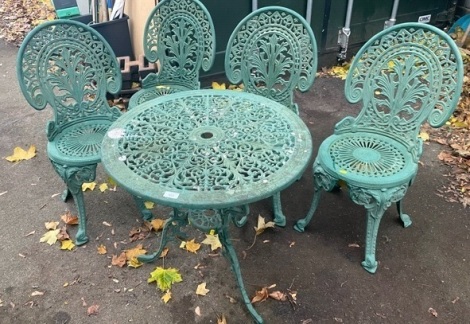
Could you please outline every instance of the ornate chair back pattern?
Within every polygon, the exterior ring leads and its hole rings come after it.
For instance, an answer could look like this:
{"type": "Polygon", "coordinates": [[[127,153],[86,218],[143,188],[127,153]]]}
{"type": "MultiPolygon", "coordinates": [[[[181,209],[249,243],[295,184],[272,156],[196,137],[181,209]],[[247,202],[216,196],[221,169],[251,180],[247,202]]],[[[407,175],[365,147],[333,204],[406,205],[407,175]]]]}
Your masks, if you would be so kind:
{"type": "Polygon", "coordinates": [[[144,87],[169,84],[179,85],[191,89],[199,89],[199,72],[201,68],[206,72],[211,68],[215,55],[215,31],[211,17],[204,5],[197,0],[163,0],[151,12],[147,21],[144,32],[144,52],[147,59],[151,62],[159,62],[159,70],[157,74],[150,74],[147,78],[144,87]]]}
{"type": "MultiPolygon", "coordinates": [[[[119,110],[108,105],[106,98],[106,91],[114,94],[119,92],[122,84],[120,70],[118,63],[111,48],[101,35],[91,28],[78,22],[67,20],[58,20],[44,23],[28,34],[18,54],[18,78],[22,92],[31,106],[38,110],[43,110],[48,103],[54,110],[54,119],[47,124],[47,136],[50,141],[65,129],[80,122],[103,120],[113,121],[120,115],[119,110]]],[[[82,152],[85,156],[88,152],[82,152]]]]}
{"type": "Polygon", "coordinates": [[[298,113],[298,107],[293,101],[293,93],[296,88],[303,92],[307,91],[313,84],[317,67],[317,49],[315,37],[311,28],[302,16],[287,8],[273,6],[264,7],[253,12],[241,21],[233,32],[228,42],[225,59],[225,70],[230,83],[243,83],[245,91],[261,95],[281,103],[298,113]]]}
{"type": "Polygon", "coordinates": [[[336,134],[351,132],[366,132],[384,135],[405,145],[412,154],[416,164],[422,151],[422,141],[417,137],[421,126],[427,119],[431,126],[438,127],[446,122],[454,110],[459,99],[462,82],[462,66],[458,58],[460,54],[456,45],[440,30],[430,25],[410,23],[400,25],[400,27],[387,29],[373,37],[357,54],[351,65],[346,81],[345,94],[348,101],[352,103],[363,102],[363,108],[356,118],[349,117],[338,123],[335,130],[336,134]]]}

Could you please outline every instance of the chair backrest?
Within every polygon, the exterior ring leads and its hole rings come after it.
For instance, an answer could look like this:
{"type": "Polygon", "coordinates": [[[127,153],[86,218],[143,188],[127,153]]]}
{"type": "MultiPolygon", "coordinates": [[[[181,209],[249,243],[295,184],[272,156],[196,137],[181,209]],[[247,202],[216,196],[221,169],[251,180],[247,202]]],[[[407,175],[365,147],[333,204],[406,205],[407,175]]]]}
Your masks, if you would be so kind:
{"type": "Polygon", "coordinates": [[[359,50],[352,63],[345,84],[345,96],[349,102],[356,103],[362,100],[363,107],[357,118],[348,117],[336,125],[335,134],[353,131],[378,133],[398,141],[405,145],[417,160],[421,152],[421,141],[418,137],[420,126],[427,120],[432,127],[439,127],[446,122],[456,107],[461,93],[463,78],[463,66],[460,52],[454,41],[444,32],[434,26],[418,23],[403,23],[384,30],[373,37],[359,50]]]}
{"type": "Polygon", "coordinates": [[[112,49],[102,36],[92,28],[79,22],[68,20],[56,20],[41,24],[32,30],[25,38],[19,50],[17,58],[17,74],[20,86],[24,96],[31,106],[38,110],[43,110],[48,103],[54,110],[54,120],[50,121],[47,127],[47,136],[50,141],[64,128],[82,121],[101,119],[115,120],[120,114],[119,109],[109,107],[106,97],[107,92],[115,94],[120,91],[122,84],[120,69],[116,58],[112,49]]]}
{"type": "Polygon", "coordinates": [[[311,28],[304,18],[297,13],[287,8],[276,6],[270,6],[261,8],[251,13],[240,22],[232,33],[227,46],[225,58],[225,72],[230,82],[236,84],[243,83],[245,91],[261,95],[274,100],[285,105],[298,113],[298,108],[292,99],[296,88],[303,92],[307,91],[313,84],[317,68],[317,47],[315,38],[311,28]]]}
{"type": "Polygon", "coordinates": [[[151,62],[158,62],[158,72],[152,81],[158,84],[170,83],[185,86],[189,88],[199,88],[199,73],[201,68],[207,72],[212,66],[215,55],[215,31],[211,17],[205,6],[199,0],[163,0],[152,10],[145,25],[143,45],[145,57],[151,62]]]}

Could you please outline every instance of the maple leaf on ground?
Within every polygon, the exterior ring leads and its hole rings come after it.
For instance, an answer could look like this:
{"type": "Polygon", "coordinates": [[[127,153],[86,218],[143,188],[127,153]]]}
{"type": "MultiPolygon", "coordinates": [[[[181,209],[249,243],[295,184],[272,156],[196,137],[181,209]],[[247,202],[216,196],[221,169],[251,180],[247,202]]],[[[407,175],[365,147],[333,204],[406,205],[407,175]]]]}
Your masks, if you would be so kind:
{"type": "Polygon", "coordinates": [[[119,256],[115,255],[112,256],[112,259],[111,264],[122,268],[126,263],[127,259],[126,257],[126,253],[124,252],[122,252],[119,256]]]}
{"type": "Polygon", "coordinates": [[[221,242],[220,242],[218,234],[213,235],[211,234],[206,234],[206,238],[200,243],[205,244],[212,246],[211,247],[212,252],[218,248],[221,248],[222,246],[221,242]]]}
{"type": "Polygon", "coordinates": [[[45,242],[50,245],[52,245],[57,242],[57,235],[59,234],[60,230],[61,229],[57,229],[55,230],[50,230],[43,235],[40,239],[40,242],[45,242]]]}
{"type": "Polygon", "coordinates": [[[266,287],[264,287],[260,290],[256,291],[256,293],[254,297],[252,298],[251,303],[261,302],[266,300],[269,296],[268,292],[268,288],[266,287]]]}
{"type": "Polygon", "coordinates": [[[208,289],[206,289],[206,282],[204,282],[202,283],[197,286],[196,293],[198,295],[206,296],[207,294],[210,290],[208,289]]]}
{"type": "Polygon", "coordinates": [[[47,230],[53,230],[57,229],[57,227],[59,224],[59,222],[54,222],[54,221],[52,222],[47,222],[46,221],[45,226],[47,230]]]}
{"type": "Polygon", "coordinates": [[[265,229],[269,228],[273,228],[275,227],[275,223],[271,221],[270,221],[266,223],[264,217],[263,218],[260,214],[258,217],[258,223],[256,227],[254,227],[257,236],[264,232],[265,229]]]}
{"type": "Polygon", "coordinates": [[[146,222],[144,227],[140,227],[136,228],[137,227],[132,228],[129,234],[130,240],[132,242],[136,241],[137,240],[142,240],[144,239],[150,234],[151,228],[146,225],[147,224],[151,224],[148,222],[146,222]]]}
{"type": "Polygon", "coordinates": [[[202,244],[198,244],[200,243],[195,242],[195,239],[193,239],[189,241],[183,241],[180,247],[188,251],[193,253],[197,253],[197,250],[199,250],[201,245],[202,244]]]}
{"type": "Polygon", "coordinates": [[[127,265],[130,267],[137,268],[143,265],[143,263],[139,261],[138,261],[137,257],[136,257],[131,258],[127,263],[127,265]]]}
{"type": "Polygon", "coordinates": [[[269,293],[269,297],[280,301],[285,301],[287,300],[287,296],[286,294],[281,292],[282,291],[276,291],[269,293]]]}
{"type": "Polygon", "coordinates": [[[91,190],[92,192],[95,188],[96,184],[96,182],[90,182],[88,183],[83,183],[82,186],[82,191],[91,190]]]}
{"type": "Polygon", "coordinates": [[[164,295],[163,295],[161,299],[163,300],[165,304],[168,303],[168,302],[171,298],[171,293],[168,289],[164,295]]]}
{"type": "Polygon", "coordinates": [[[72,240],[68,239],[61,241],[61,250],[74,250],[72,249],[76,246],[75,245],[72,240]]]}
{"type": "Polygon", "coordinates": [[[173,283],[181,282],[182,278],[177,269],[173,268],[169,268],[165,269],[161,267],[157,267],[154,271],[150,273],[150,278],[147,279],[148,283],[156,282],[158,288],[162,291],[166,291],[170,290],[173,283]]]}
{"type": "Polygon", "coordinates": [[[70,237],[67,231],[67,230],[66,226],[62,226],[64,227],[61,227],[59,233],[57,235],[57,239],[62,242],[62,241],[70,239],[70,237]]]}
{"type": "Polygon", "coordinates": [[[103,184],[99,185],[99,190],[102,192],[104,192],[109,189],[107,183],[101,183],[103,184]]]}
{"type": "Polygon", "coordinates": [[[212,82],[212,89],[221,90],[225,90],[226,88],[226,87],[225,83],[218,84],[220,83],[216,82],[212,82]]]}
{"type": "Polygon", "coordinates": [[[132,258],[137,257],[146,253],[147,251],[144,249],[142,244],[138,244],[136,247],[124,251],[126,256],[127,261],[130,261],[132,258]]]}
{"type": "Polygon", "coordinates": [[[102,244],[98,246],[97,249],[97,253],[101,255],[103,255],[107,253],[107,251],[106,246],[105,246],[102,244]]]}
{"type": "Polygon", "coordinates": [[[23,160],[28,160],[36,156],[36,149],[34,145],[31,145],[27,151],[26,151],[20,147],[15,147],[14,150],[13,155],[9,156],[5,158],[7,161],[13,162],[17,162],[23,160]]]}
{"type": "Polygon", "coordinates": [[[146,221],[145,220],[144,224],[149,230],[153,230],[157,232],[163,229],[164,226],[166,221],[162,219],[158,218],[154,218],[156,219],[152,219],[150,222],[146,221]]]}
{"type": "Polygon", "coordinates": [[[70,225],[78,225],[79,221],[77,216],[72,215],[70,211],[66,211],[66,213],[62,215],[61,214],[61,219],[65,224],[70,225]]]}

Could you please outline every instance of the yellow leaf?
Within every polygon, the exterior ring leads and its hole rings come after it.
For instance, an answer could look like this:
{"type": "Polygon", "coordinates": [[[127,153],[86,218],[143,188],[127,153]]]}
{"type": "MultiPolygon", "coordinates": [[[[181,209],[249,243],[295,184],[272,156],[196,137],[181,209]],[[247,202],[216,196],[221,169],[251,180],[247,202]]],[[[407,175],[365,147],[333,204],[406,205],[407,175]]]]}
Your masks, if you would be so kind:
{"type": "Polygon", "coordinates": [[[89,189],[89,190],[93,191],[96,185],[96,183],[95,182],[91,182],[89,183],[83,183],[82,186],[82,191],[85,191],[89,189]]]}
{"type": "Polygon", "coordinates": [[[97,249],[98,254],[103,255],[107,253],[107,251],[106,246],[105,246],[102,244],[98,246],[97,249]]]}
{"type": "Polygon", "coordinates": [[[126,255],[126,259],[129,261],[133,258],[146,253],[147,251],[144,249],[142,244],[138,244],[137,246],[131,249],[127,250],[124,251],[126,255]]]}
{"type": "Polygon", "coordinates": [[[72,240],[68,239],[61,241],[61,248],[59,249],[64,250],[72,250],[75,246],[75,245],[72,240]]]}
{"type": "Polygon", "coordinates": [[[61,229],[57,229],[55,230],[50,230],[43,235],[40,239],[40,242],[45,242],[50,245],[52,245],[57,242],[57,235],[59,234],[60,230],[61,229]]]}
{"type": "Polygon", "coordinates": [[[222,245],[219,239],[218,234],[212,235],[214,234],[206,234],[206,238],[202,241],[202,244],[206,244],[211,246],[211,250],[213,251],[220,247],[221,249],[222,245]]]}
{"type": "Polygon", "coordinates": [[[32,158],[36,155],[36,149],[34,145],[31,145],[27,151],[19,147],[15,147],[14,150],[13,155],[6,157],[5,159],[11,162],[15,162],[23,160],[28,160],[32,158]]]}
{"type": "Polygon", "coordinates": [[[195,239],[190,240],[192,241],[186,241],[185,248],[188,251],[194,253],[198,253],[195,251],[199,250],[201,245],[200,244],[195,242],[195,239]]]}
{"type": "Polygon", "coordinates": [[[428,141],[429,139],[430,138],[428,133],[424,132],[420,132],[419,136],[418,137],[422,139],[424,141],[428,141]]]}
{"type": "Polygon", "coordinates": [[[138,261],[137,257],[132,257],[127,263],[128,266],[135,268],[137,268],[143,265],[143,263],[139,261],[138,261]]]}
{"type": "Polygon", "coordinates": [[[45,225],[46,229],[49,230],[53,230],[57,229],[57,227],[59,224],[59,222],[46,222],[45,225]]]}
{"type": "Polygon", "coordinates": [[[206,289],[206,282],[204,282],[202,283],[197,286],[196,293],[198,295],[206,296],[207,294],[210,290],[206,289]]]}
{"type": "Polygon", "coordinates": [[[153,230],[158,231],[163,229],[165,222],[163,219],[155,218],[157,219],[154,219],[150,222],[153,230]]]}
{"type": "Polygon", "coordinates": [[[107,183],[103,183],[99,186],[99,190],[102,192],[104,192],[109,189],[107,183]]]}
{"type": "Polygon", "coordinates": [[[177,269],[173,268],[169,268],[165,269],[161,267],[157,267],[154,271],[150,273],[150,278],[147,279],[147,283],[156,282],[158,288],[162,291],[168,291],[171,287],[173,283],[181,282],[182,278],[177,269]]]}
{"type": "Polygon", "coordinates": [[[163,300],[165,304],[168,303],[168,302],[171,298],[171,293],[168,289],[164,295],[163,295],[161,299],[163,300]]]}
{"type": "Polygon", "coordinates": [[[222,83],[220,84],[216,82],[212,82],[212,88],[218,90],[225,90],[226,88],[225,83],[222,83]]]}
{"type": "Polygon", "coordinates": [[[154,207],[154,203],[149,201],[146,201],[144,202],[146,209],[153,209],[154,207]]]}
{"type": "Polygon", "coordinates": [[[256,236],[257,236],[264,232],[265,229],[269,228],[273,228],[275,227],[275,223],[271,221],[266,223],[265,224],[265,219],[260,214],[258,217],[258,223],[257,227],[254,227],[254,228],[256,232],[256,236]]]}

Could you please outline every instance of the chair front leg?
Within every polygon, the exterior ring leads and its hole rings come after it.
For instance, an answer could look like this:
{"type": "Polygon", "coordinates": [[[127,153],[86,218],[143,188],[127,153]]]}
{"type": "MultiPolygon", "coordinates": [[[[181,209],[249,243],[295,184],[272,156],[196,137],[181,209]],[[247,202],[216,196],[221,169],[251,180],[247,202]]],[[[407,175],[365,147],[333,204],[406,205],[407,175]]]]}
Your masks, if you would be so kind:
{"type": "Polygon", "coordinates": [[[282,211],[282,206],[280,192],[276,192],[272,197],[273,203],[274,222],[277,226],[284,227],[286,224],[286,218],[282,211]]]}
{"type": "Polygon", "coordinates": [[[331,191],[336,185],[338,180],[325,172],[318,162],[315,162],[313,166],[313,174],[314,188],[314,192],[310,208],[306,216],[302,219],[298,220],[293,228],[299,232],[304,232],[305,228],[311,220],[318,206],[321,196],[322,190],[331,191]]]}
{"type": "Polygon", "coordinates": [[[376,251],[376,245],[379,226],[383,215],[386,209],[394,202],[400,201],[404,196],[408,187],[407,185],[386,189],[369,189],[349,185],[349,194],[351,198],[356,204],[363,205],[367,211],[367,223],[365,249],[365,258],[362,265],[365,270],[371,273],[375,273],[377,269],[378,264],[375,257],[376,251]]]}
{"type": "Polygon", "coordinates": [[[67,191],[71,193],[77,209],[79,222],[75,242],[76,246],[86,244],[89,239],[86,232],[86,214],[82,188],[82,184],[86,182],[90,182],[94,180],[96,175],[96,170],[97,164],[81,166],[73,166],[71,167],[51,161],[56,171],[66,184],[67,186],[67,191]]]}
{"type": "Polygon", "coordinates": [[[402,200],[400,200],[396,202],[397,209],[400,218],[403,223],[403,225],[405,228],[410,226],[412,224],[411,217],[407,214],[403,213],[402,208],[403,208],[403,204],[402,200]]]}

